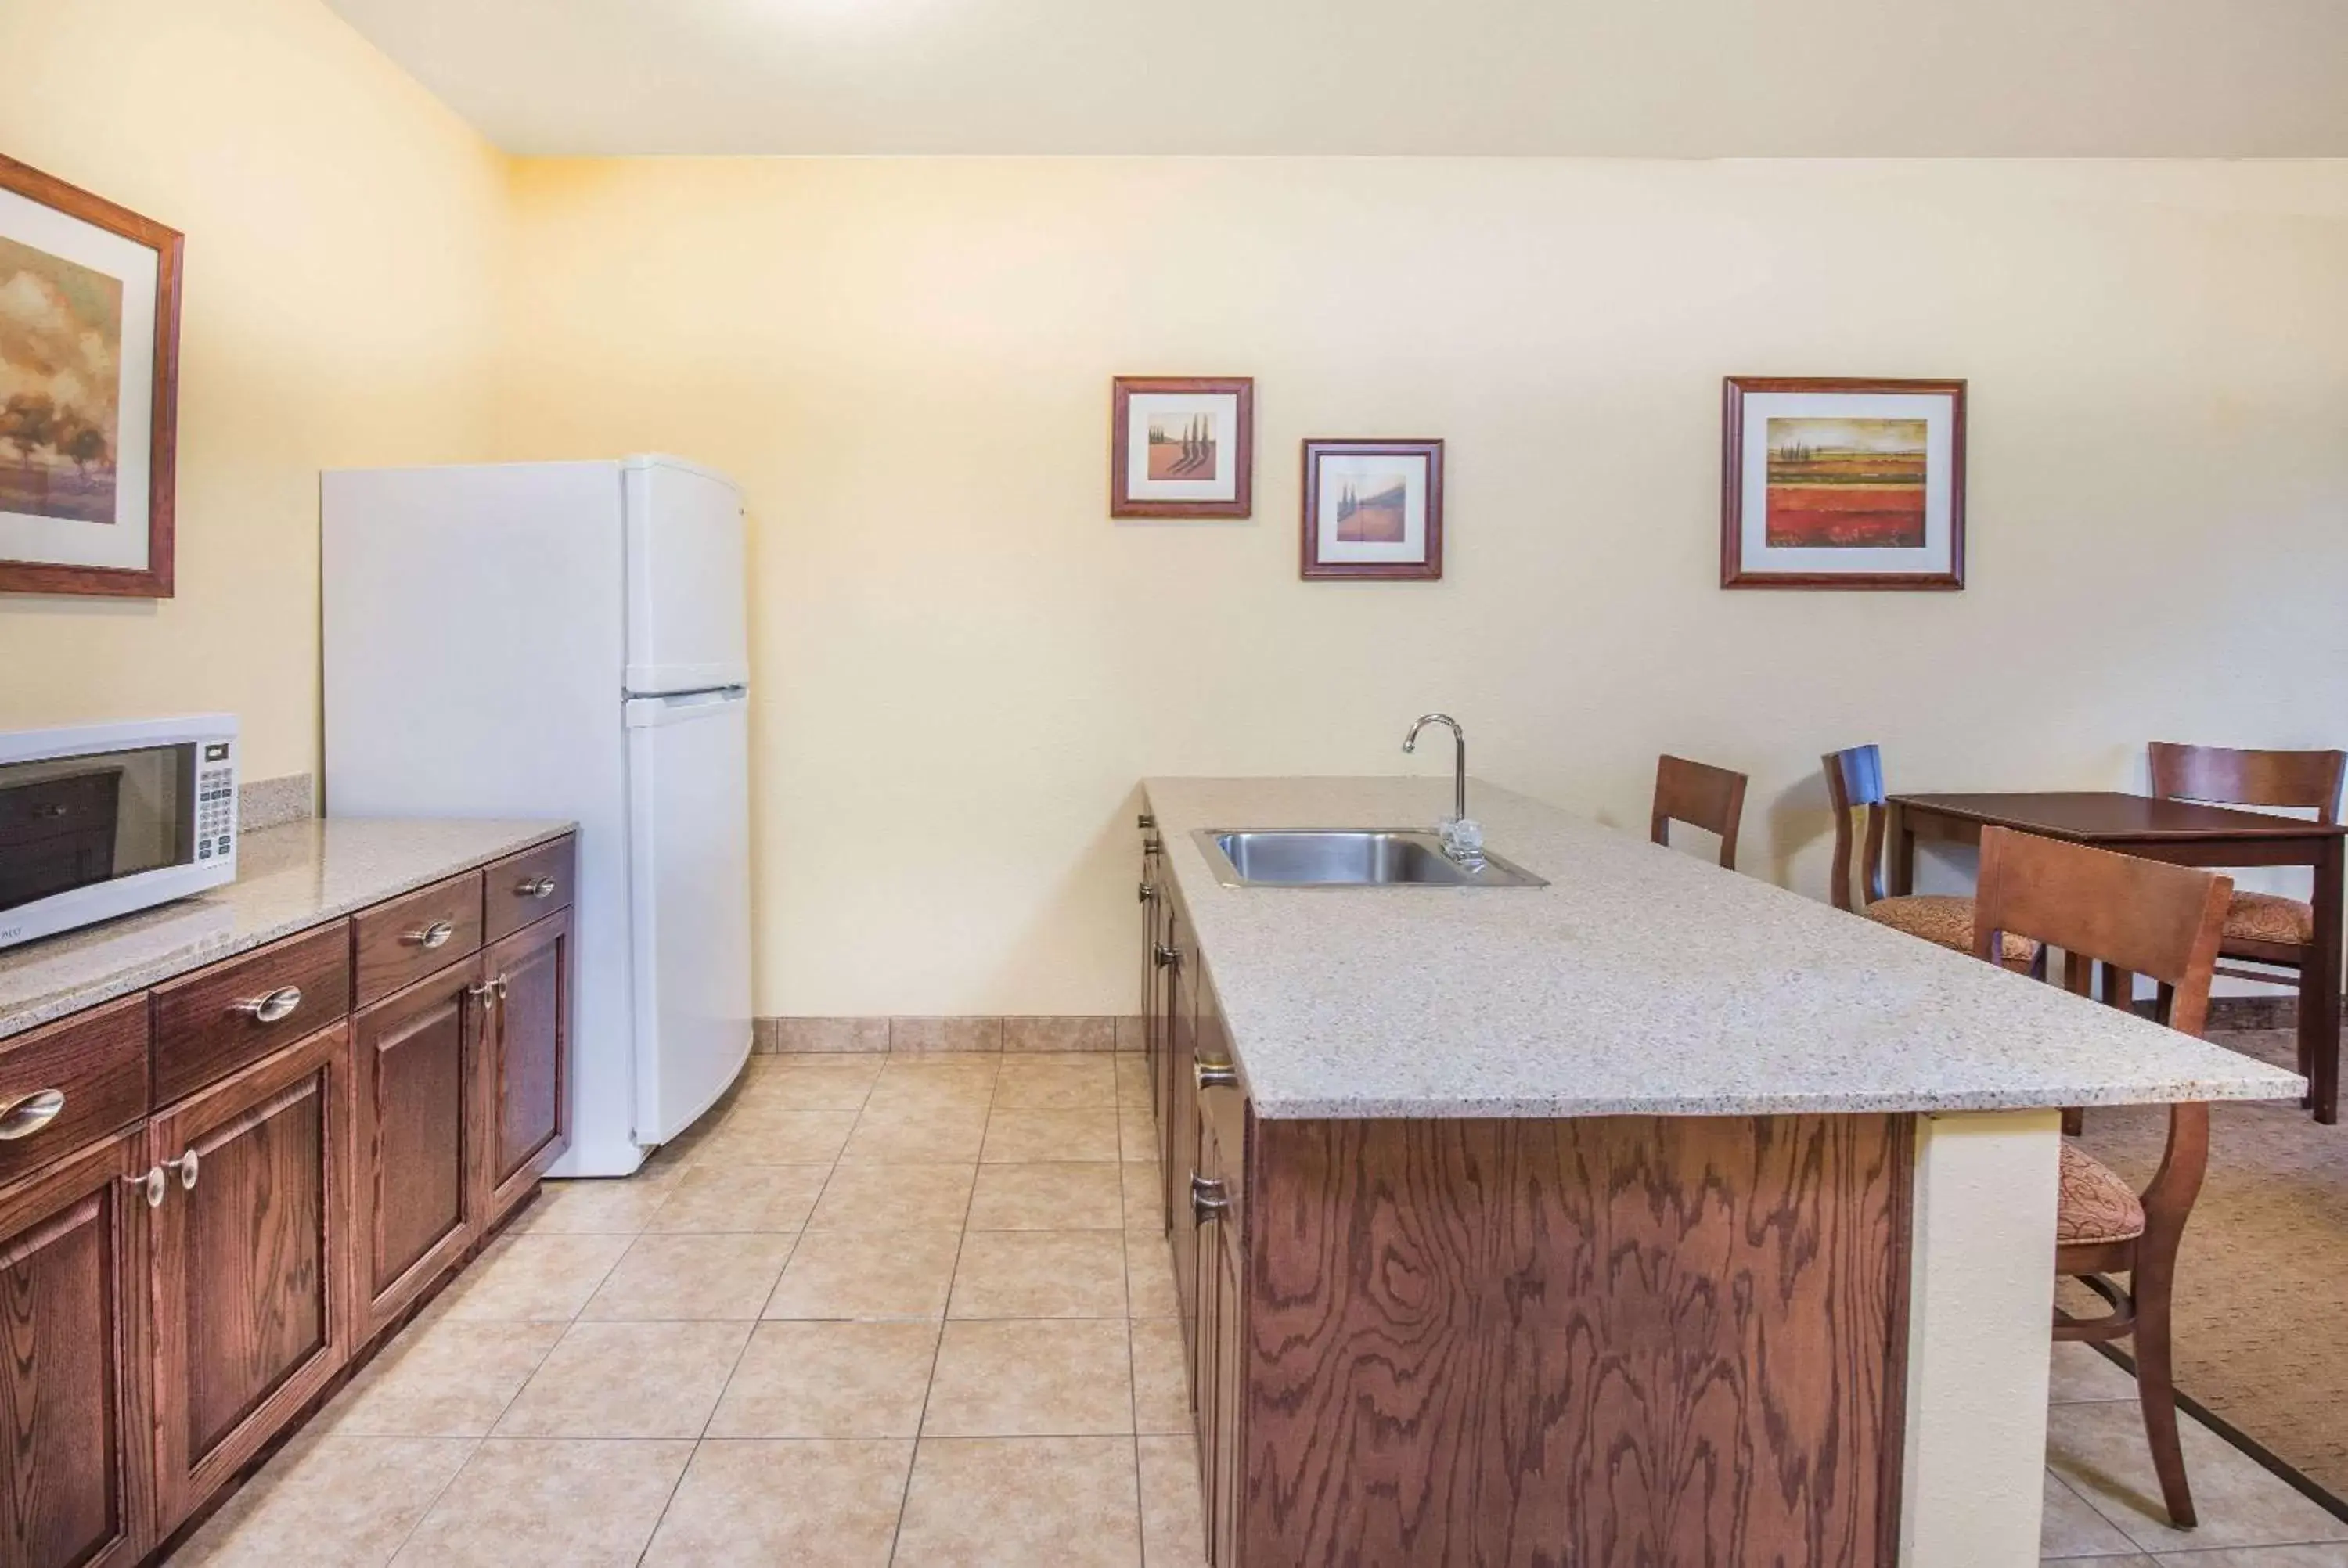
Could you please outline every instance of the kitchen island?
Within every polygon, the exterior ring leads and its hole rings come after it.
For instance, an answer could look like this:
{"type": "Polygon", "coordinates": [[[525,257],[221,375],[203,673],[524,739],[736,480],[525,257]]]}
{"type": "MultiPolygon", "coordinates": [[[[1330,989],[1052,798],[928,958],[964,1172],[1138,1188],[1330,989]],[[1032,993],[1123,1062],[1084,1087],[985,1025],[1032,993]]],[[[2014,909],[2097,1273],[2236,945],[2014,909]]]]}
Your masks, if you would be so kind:
{"type": "Polygon", "coordinates": [[[1159,780],[1145,783],[1148,1047],[1215,1565],[1309,1563],[2025,1563],[2037,1559],[2060,1106],[2297,1097],[2298,1077],[1513,794],[1478,785],[1469,801],[1490,846],[1546,886],[1295,888],[1232,886],[1196,831],[1290,826],[1425,828],[1445,813],[1448,780],[1159,780]]]}

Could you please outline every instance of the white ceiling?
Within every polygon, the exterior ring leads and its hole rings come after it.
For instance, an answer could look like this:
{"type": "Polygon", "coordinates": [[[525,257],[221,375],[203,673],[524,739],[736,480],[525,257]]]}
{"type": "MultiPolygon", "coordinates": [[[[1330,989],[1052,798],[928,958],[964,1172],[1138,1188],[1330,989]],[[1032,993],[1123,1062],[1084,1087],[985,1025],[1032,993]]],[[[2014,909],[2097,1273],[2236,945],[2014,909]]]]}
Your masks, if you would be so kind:
{"type": "Polygon", "coordinates": [[[2348,156],[2348,0],[328,0],[337,11],[499,145],[517,153],[1558,154],[1625,156],[2348,156]]]}

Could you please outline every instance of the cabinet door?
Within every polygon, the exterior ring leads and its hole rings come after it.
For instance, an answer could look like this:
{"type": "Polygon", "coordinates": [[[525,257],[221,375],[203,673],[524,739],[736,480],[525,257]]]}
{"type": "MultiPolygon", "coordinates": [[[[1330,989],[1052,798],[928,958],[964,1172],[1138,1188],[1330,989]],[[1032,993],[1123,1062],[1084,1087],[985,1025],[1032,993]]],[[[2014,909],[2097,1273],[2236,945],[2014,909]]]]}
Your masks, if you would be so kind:
{"type": "Polygon", "coordinates": [[[1198,1228],[1192,1219],[1191,1182],[1200,1166],[1199,1112],[1195,1061],[1200,964],[1192,935],[1178,911],[1172,930],[1173,962],[1169,981],[1173,993],[1169,1045],[1168,1143],[1163,1165],[1179,1307],[1186,1326],[1194,1321],[1197,1305],[1198,1228]]]}
{"type": "Polygon", "coordinates": [[[0,1562],[25,1568],[129,1568],[149,1545],[153,1473],[147,1412],[146,1204],[137,1189],[146,1139],[142,1128],[124,1133],[0,1194],[0,1562]]]}
{"type": "Polygon", "coordinates": [[[349,1030],[340,1022],[242,1071],[149,1122],[149,1156],[169,1174],[161,1203],[151,1211],[155,1357],[155,1411],[160,1529],[166,1533],[237,1471],[338,1372],[347,1357],[347,1152],[350,1135],[349,1030]]]}
{"type": "Polygon", "coordinates": [[[354,1172],[350,1244],[355,1265],[353,1344],[367,1342],[463,1255],[478,1232],[471,1187],[469,1082],[478,1053],[476,1038],[485,1009],[480,961],[477,957],[449,967],[360,1011],[353,1020],[354,1172]]]}
{"type": "Polygon", "coordinates": [[[1158,835],[1144,816],[1144,845],[1139,888],[1143,938],[1140,1014],[1142,1020],[1145,1068],[1151,1085],[1151,1106],[1154,1115],[1163,1116],[1159,1075],[1163,1044],[1159,1025],[1159,1000],[1162,970],[1159,957],[1163,938],[1161,911],[1170,900],[1158,884],[1164,871],[1158,835]]]}
{"type": "Polygon", "coordinates": [[[542,1173],[567,1145],[572,948],[571,914],[566,909],[499,941],[485,954],[484,971],[492,1002],[475,1099],[479,1149],[474,1177],[481,1225],[491,1225],[530,1191],[542,1173]]]}

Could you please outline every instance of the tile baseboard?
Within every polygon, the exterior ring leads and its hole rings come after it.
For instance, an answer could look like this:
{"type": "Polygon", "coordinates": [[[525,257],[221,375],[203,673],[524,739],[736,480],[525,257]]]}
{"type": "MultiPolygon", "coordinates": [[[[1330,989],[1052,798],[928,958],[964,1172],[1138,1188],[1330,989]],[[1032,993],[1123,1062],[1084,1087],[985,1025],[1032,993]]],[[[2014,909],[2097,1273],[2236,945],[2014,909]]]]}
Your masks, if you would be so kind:
{"type": "Polygon", "coordinates": [[[754,1050],[765,1054],[882,1052],[1107,1052],[1143,1049],[1143,1020],[1137,1015],[1020,1015],[1006,1017],[955,1016],[767,1017],[754,1020],[754,1050]]]}

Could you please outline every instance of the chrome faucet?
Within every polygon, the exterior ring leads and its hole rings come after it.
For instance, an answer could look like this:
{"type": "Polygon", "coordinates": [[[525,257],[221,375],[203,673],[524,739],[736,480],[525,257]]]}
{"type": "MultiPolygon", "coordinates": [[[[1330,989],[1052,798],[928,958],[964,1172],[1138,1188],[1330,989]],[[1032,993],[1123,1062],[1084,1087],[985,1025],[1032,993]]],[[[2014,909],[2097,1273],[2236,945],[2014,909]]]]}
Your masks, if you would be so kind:
{"type": "Polygon", "coordinates": [[[1445,853],[1461,865],[1472,867],[1484,864],[1480,832],[1468,816],[1466,797],[1467,781],[1466,744],[1463,727],[1452,717],[1440,712],[1425,714],[1412,725],[1402,748],[1406,753],[1413,753],[1420,733],[1431,723],[1449,727],[1455,738],[1455,807],[1452,820],[1444,826],[1445,853]]]}

